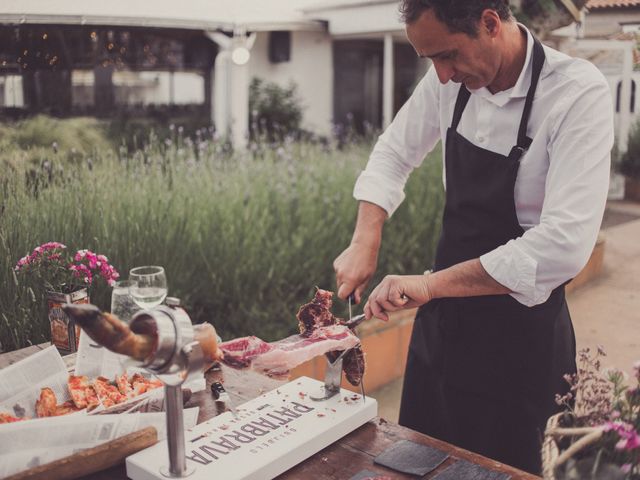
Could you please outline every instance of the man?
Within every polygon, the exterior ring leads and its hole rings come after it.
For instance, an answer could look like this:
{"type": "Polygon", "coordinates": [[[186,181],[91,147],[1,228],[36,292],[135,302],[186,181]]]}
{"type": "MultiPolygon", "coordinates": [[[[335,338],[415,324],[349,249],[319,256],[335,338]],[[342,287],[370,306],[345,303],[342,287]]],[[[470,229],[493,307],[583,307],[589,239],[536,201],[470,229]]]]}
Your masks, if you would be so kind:
{"type": "Polygon", "coordinates": [[[434,272],[428,275],[388,276],[372,291],[365,306],[366,317],[388,318],[388,312],[419,306],[410,344],[399,421],[406,426],[534,473],[540,472],[540,447],[547,418],[558,410],[553,397],[567,390],[562,374],[575,372],[575,341],[563,286],[583,268],[595,244],[606,202],[613,137],[612,106],[608,84],[594,66],[541,45],[526,28],[514,21],[506,0],[402,0],[401,9],[407,36],[419,56],[432,59],[433,65],[376,144],[366,168],[356,183],[353,196],[360,201],[355,231],[350,245],[334,262],[340,299],[354,293],[358,302],[375,270],[384,221],[401,204],[406,179],[441,138],[443,142],[446,200],[441,237],[436,252],[434,272]]]}

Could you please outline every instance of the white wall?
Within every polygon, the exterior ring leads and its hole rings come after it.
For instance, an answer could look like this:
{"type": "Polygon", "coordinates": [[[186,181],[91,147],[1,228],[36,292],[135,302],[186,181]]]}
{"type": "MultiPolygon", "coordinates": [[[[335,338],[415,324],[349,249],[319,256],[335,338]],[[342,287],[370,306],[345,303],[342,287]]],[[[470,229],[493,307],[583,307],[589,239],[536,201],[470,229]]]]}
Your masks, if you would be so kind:
{"type": "Polygon", "coordinates": [[[249,73],[251,78],[258,77],[268,81],[275,82],[285,87],[292,81],[296,83],[298,95],[304,107],[303,116],[303,128],[325,136],[331,132],[333,112],[333,66],[331,37],[325,32],[292,31],[291,36],[291,50],[290,61],[274,64],[269,61],[268,50],[269,34],[265,32],[257,34],[257,38],[252,50],[249,65],[249,73]]]}
{"type": "Polygon", "coordinates": [[[626,8],[621,10],[603,11],[595,9],[586,15],[584,25],[584,34],[590,38],[595,37],[603,37],[605,38],[622,31],[622,23],[640,23],[640,8],[626,8]]]}
{"type": "Polygon", "coordinates": [[[373,2],[365,4],[359,1],[357,5],[344,4],[333,6],[328,6],[324,8],[310,9],[306,12],[309,18],[327,20],[329,27],[329,32],[334,36],[386,32],[404,32],[404,26],[400,19],[397,0],[392,0],[384,2],[373,2]]]}

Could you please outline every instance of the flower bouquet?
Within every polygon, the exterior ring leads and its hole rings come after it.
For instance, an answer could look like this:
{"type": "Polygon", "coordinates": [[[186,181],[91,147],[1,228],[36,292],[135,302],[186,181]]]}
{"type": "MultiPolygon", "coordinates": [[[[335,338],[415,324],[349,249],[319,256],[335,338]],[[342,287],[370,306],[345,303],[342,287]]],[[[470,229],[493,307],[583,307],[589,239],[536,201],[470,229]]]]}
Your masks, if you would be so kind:
{"type": "Polygon", "coordinates": [[[556,402],[565,408],[565,412],[553,416],[548,420],[543,447],[543,473],[545,479],[556,480],[590,479],[607,480],[640,480],[640,361],[633,364],[634,377],[628,386],[625,372],[614,369],[601,370],[601,359],[606,353],[599,347],[593,355],[588,348],[579,352],[577,374],[564,376],[570,386],[570,390],[565,396],[556,396],[556,402]]]}
{"type": "Polygon", "coordinates": [[[69,319],[62,309],[62,305],[66,303],[89,303],[89,289],[97,279],[103,279],[108,285],[113,286],[119,277],[119,273],[109,262],[106,256],[87,250],[79,250],[72,256],[68,255],[65,244],[57,242],[47,242],[35,248],[32,253],[20,259],[15,266],[16,273],[32,278],[37,285],[41,285],[45,288],[51,332],[51,342],[63,353],[70,353],[77,350],[80,332],[80,328],[69,319]]]}

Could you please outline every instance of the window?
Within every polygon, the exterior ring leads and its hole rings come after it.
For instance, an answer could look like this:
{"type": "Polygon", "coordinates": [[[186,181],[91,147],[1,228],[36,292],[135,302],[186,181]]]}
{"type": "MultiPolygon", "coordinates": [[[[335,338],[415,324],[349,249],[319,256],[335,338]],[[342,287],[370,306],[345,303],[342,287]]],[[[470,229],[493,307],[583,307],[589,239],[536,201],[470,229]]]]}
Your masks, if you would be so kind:
{"type": "Polygon", "coordinates": [[[94,89],[95,79],[93,70],[73,70],[71,77],[72,89],[71,91],[72,107],[89,107],[94,106],[94,89]]]}
{"type": "Polygon", "coordinates": [[[23,92],[22,75],[0,75],[0,107],[7,107],[20,108],[25,107],[23,92]]]}
{"type": "Polygon", "coordinates": [[[113,83],[115,91],[115,101],[117,105],[171,105],[204,104],[204,78],[201,74],[190,72],[151,71],[114,71],[113,76],[113,83]]]}
{"type": "Polygon", "coordinates": [[[271,31],[269,39],[269,59],[271,63],[278,63],[287,62],[290,60],[291,46],[291,32],[287,31],[271,31]]]}

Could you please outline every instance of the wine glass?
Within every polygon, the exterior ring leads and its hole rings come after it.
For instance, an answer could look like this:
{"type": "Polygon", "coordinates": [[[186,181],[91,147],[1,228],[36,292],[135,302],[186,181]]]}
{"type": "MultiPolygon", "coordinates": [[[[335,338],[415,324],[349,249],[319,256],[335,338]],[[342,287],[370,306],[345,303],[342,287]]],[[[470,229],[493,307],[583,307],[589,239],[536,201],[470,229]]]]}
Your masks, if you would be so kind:
{"type": "Polygon", "coordinates": [[[131,295],[135,303],[143,309],[149,309],[161,304],[165,298],[168,290],[165,272],[163,267],[159,266],[142,266],[131,269],[129,273],[129,279],[136,283],[130,287],[131,295]]]}
{"type": "Polygon", "coordinates": [[[123,321],[129,323],[136,312],[140,310],[140,308],[135,302],[131,294],[131,288],[136,285],[137,282],[130,280],[122,280],[116,282],[113,287],[111,298],[111,313],[123,321]]]}

